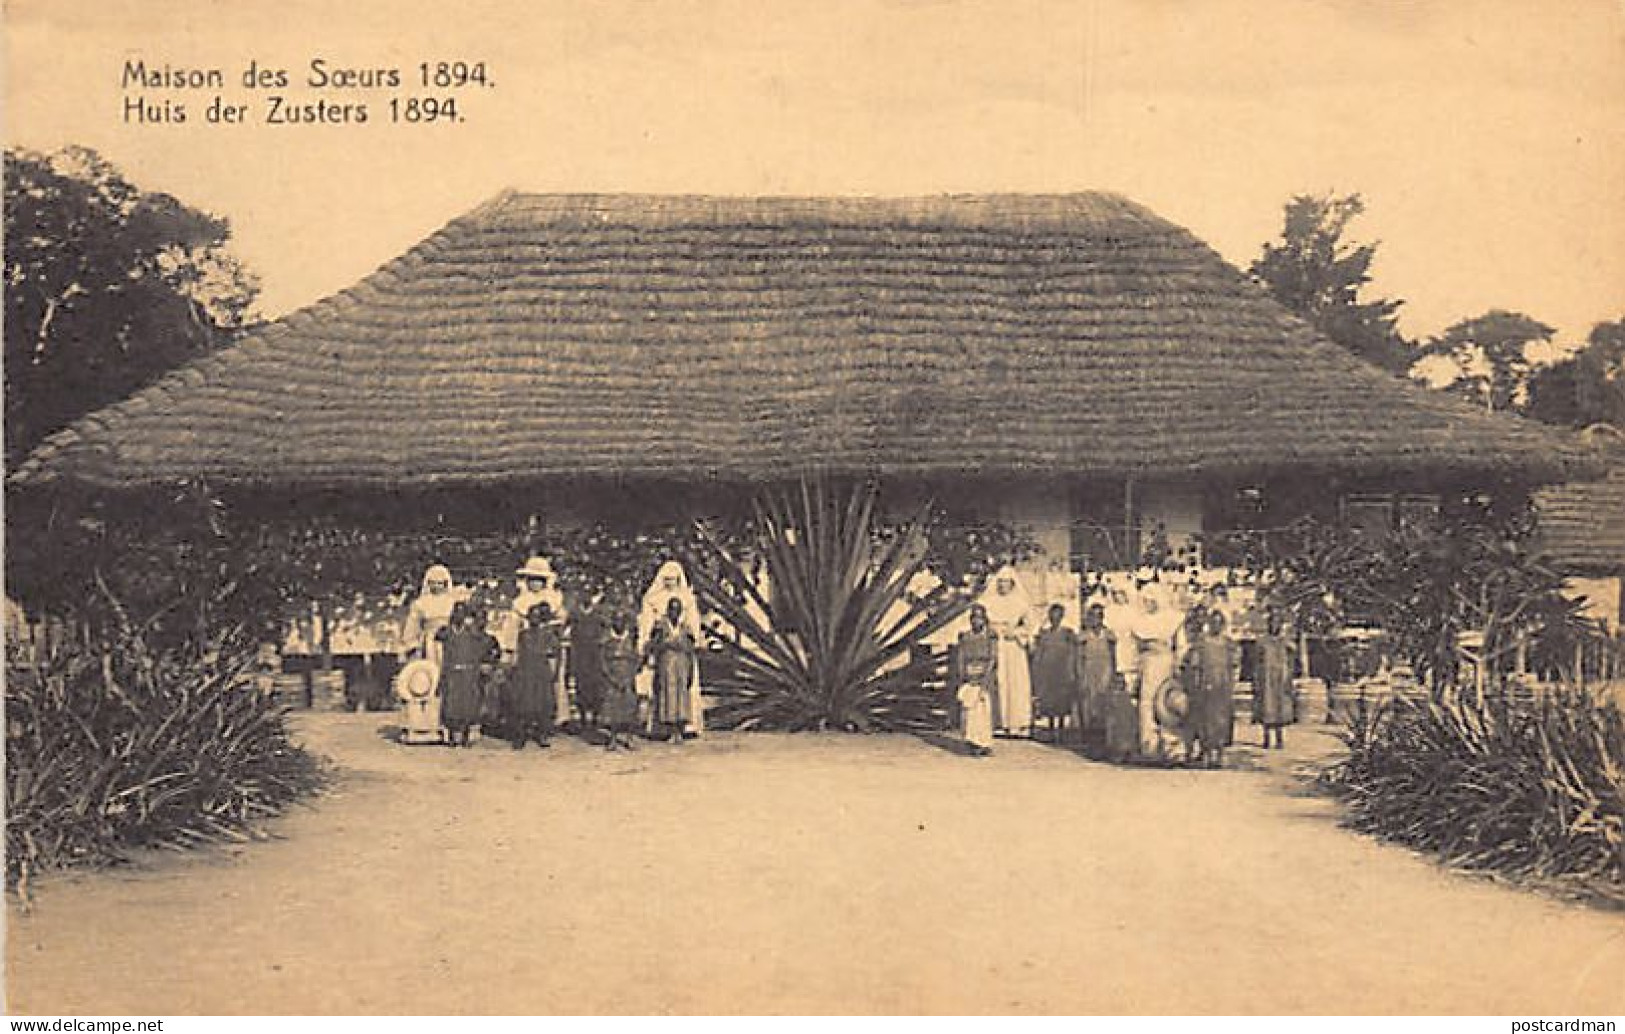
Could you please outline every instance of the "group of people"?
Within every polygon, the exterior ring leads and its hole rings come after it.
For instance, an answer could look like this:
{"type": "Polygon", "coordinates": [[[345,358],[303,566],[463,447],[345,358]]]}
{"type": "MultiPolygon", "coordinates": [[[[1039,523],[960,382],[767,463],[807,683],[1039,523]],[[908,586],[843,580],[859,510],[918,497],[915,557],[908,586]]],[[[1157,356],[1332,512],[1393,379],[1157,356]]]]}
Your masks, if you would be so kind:
{"type": "Polygon", "coordinates": [[[486,614],[476,609],[443,565],[430,566],[404,619],[400,638],[403,667],[396,686],[406,715],[403,741],[470,746],[489,727],[496,726],[516,751],[533,741],[544,748],[557,729],[576,718],[584,729],[602,730],[608,750],[634,749],[634,733],[661,734],[678,743],[700,734],[704,728],[699,663],[702,639],[698,605],[681,564],[669,561],[660,568],[635,609],[621,600],[601,600],[580,614],[570,614],[550,561],[533,556],[515,572],[519,589],[506,613],[486,614]]]}
{"type": "MultiPolygon", "coordinates": [[[[614,598],[590,601],[581,613],[571,614],[549,560],[533,556],[515,571],[519,590],[505,613],[481,614],[456,586],[446,566],[430,567],[405,617],[400,639],[404,659],[412,659],[396,682],[407,716],[404,740],[467,746],[494,725],[517,750],[533,741],[544,747],[557,729],[571,721],[605,734],[607,750],[632,749],[636,732],[682,742],[704,731],[700,670],[703,642],[700,608],[680,562],[662,564],[637,606],[614,598]]],[[[1156,572],[1141,570],[1130,584],[1101,583],[1086,592],[1077,629],[1068,624],[1068,604],[1051,602],[1039,616],[1014,567],[1004,567],[968,611],[968,627],[957,636],[950,675],[962,737],[973,754],[989,754],[997,737],[1031,737],[1037,724],[1047,722],[1052,739],[1100,742],[1109,757],[1222,766],[1233,735],[1241,652],[1236,617],[1221,585],[1194,599],[1159,582],[1156,572]]],[[[1270,612],[1263,627],[1249,635],[1254,721],[1263,727],[1263,746],[1283,747],[1283,728],[1295,720],[1294,672],[1296,653],[1279,614],[1270,612]]]]}
{"type": "MultiPolygon", "coordinates": [[[[1225,749],[1232,744],[1241,649],[1234,636],[1235,615],[1221,586],[1201,598],[1186,600],[1157,581],[1156,572],[1141,570],[1131,588],[1103,582],[1085,601],[1079,629],[1066,624],[1067,605],[1052,602],[1035,628],[1034,609],[1013,567],[995,573],[986,592],[969,608],[968,627],[957,637],[952,672],[961,735],[973,754],[988,755],[997,736],[1031,737],[1037,720],[1047,721],[1054,740],[1066,739],[1069,730],[1080,740],[1096,739],[1114,759],[1171,760],[1222,768],[1225,749]]],[[[1284,747],[1284,727],[1295,720],[1294,670],[1296,654],[1280,614],[1271,611],[1252,642],[1253,721],[1263,727],[1263,747],[1284,747]]]]}

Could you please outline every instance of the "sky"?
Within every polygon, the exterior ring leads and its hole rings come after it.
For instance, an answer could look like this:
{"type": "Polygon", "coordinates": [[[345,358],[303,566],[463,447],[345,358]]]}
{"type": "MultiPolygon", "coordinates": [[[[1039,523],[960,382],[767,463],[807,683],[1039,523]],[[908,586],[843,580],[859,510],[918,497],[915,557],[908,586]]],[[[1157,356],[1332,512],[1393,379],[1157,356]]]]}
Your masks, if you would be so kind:
{"type": "Polygon", "coordinates": [[[348,286],[466,210],[504,190],[903,195],[948,192],[1118,190],[1187,227],[1243,268],[1280,229],[1282,205],[1295,193],[1360,192],[1368,208],[1351,235],[1379,243],[1374,291],[1404,300],[1402,328],[1417,337],[1495,307],[1527,312],[1578,342],[1595,322],[1625,316],[1625,0],[1075,0],[1069,3],[932,0],[445,2],[354,0],[8,0],[4,128],[8,145],[49,150],[71,142],[99,149],[134,181],[230,219],[237,253],[262,278],[261,314],[277,316],[348,286]],[[394,67],[410,78],[420,61],[483,61],[492,85],[458,92],[461,123],[389,124],[386,100],[447,90],[347,90],[371,110],[366,125],[271,125],[261,122],[268,92],[315,101],[301,82],[313,58],[349,68],[394,67]],[[167,94],[189,107],[185,124],[127,124],[123,67],[130,61],[222,70],[227,89],[167,94]],[[211,125],[200,116],[213,93],[249,103],[254,125],[211,125]],[[290,89],[248,91],[237,82],[249,62],[290,70],[290,89]]]}

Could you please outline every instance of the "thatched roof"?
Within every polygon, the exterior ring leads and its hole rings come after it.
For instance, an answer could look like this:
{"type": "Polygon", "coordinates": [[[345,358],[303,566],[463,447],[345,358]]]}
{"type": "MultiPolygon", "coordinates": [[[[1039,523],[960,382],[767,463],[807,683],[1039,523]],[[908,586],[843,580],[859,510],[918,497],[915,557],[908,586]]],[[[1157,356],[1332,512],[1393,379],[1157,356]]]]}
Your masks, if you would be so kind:
{"type": "Polygon", "coordinates": [[[114,486],[190,477],[269,484],[416,484],[601,475],[766,479],[808,471],[925,475],[1332,468],[1355,471],[1444,470],[1557,475],[1570,457],[1566,441],[1537,425],[1481,412],[1368,367],[1314,334],[1189,232],[1116,195],[1094,193],[882,199],[749,199],[709,197],[504,195],[460,218],[350,289],[278,321],[53,437],[19,471],[24,481],[63,477],[114,486]]]}
{"type": "Polygon", "coordinates": [[[1616,445],[1608,451],[1612,465],[1603,481],[1573,482],[1543,489],[1535,495],[1540,540],[1543,550],[1561,565],[1576,572],[1625,574],[1625,446],[1616,445]]]}

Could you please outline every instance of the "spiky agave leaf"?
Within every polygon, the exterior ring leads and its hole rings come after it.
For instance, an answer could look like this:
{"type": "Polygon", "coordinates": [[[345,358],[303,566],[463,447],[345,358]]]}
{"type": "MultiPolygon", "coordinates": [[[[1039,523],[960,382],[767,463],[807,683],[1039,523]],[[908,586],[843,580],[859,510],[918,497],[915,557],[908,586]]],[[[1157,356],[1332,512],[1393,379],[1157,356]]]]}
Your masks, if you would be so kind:
{"type": "Polygon", "coordinates": [[[763,594],[746,570],[704,527],[698,537],[708,562],[696,565],[695,586],[708,605],[733,628],[739,639],[717,638],[729,668],[706,679],[720,699],[712,714],[719,724],[747,728],[911,729],[939,724],[944,712],[942,695],[927,687],[942,676],[943,657],[917,649],[962,612],[966,603],[940,590],[921,601],[905,598],[909,585],[925,565],[927,505],[885,545],[876,548],[874,489],[853,485],[842,499],[824,481],[803,482],[794,490],[767,494],[756,502],[757,549],[773,589],[763,594]]]}

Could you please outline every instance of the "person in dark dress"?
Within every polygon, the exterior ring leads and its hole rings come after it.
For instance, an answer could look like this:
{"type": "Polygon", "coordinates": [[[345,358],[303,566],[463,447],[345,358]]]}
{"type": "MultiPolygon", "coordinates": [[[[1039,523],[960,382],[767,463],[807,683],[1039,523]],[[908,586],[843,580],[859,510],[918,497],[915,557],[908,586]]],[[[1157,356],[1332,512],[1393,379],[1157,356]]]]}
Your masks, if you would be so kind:
{"type": "Polygon", "coordinates": [[[1195,695],[1190,698],[1192,735],[1200,744],[1204,766],[1211,768],[1223,767],[1224,749],[1232,743],[1234,716],[1234,688],[1237,647],[1227,636],[1225,616],[1216,610],[1207,614],[1206,627],[1191,648],[1195,678],[1194,683],[1195,695]]]}
{"type": "Polygon", "coordinates": [[[1117,651],[1116,635],[1105,626],[1105,606],[1092,603],[1084,613],[1082,630],[1079,635],[1079,690],[1075,705],[1075,723],[1080,734],[1090,733],[1104,726],[1109,694],[1117,677],[1116,661],[1117,651]]]}
{"type": "Polygon", "coordinates": [[[1030,673],[1039,718],[1047,719],[1052,741],[1059,743],[1064,735],[1066,720],[1074,711],[1081,681],[1079,640],[1075,632],[1062,624],[1066,608],[1058,602],[1048,608],[1046,625],[1035,636],[1030,653],[1030,673]]]}
{"type": "Polygon", "coordinates": [[[459,602],[453,609],[446,629],[442,631],[441,668],[442,721],[447,731],[447,743],[452,746],[471,747],[470,729],[480,722],[483,700],[483,666],[494,663],[500,658],[500,647],[496,640],[476,625],[474,611],[465,603],[459,602]]]}
{"type": "Polygon", "coordinates": [[[1267,632],[1258,638],[1255,650],[1253,721],[1263,727],[1263,747],[1269,749],[1272,745],[1277,749],[1284,749],[1284,727],[1296,720],[1296,702],[1293,691],[1294,660],[1296,653],[1293,645],[1283,633],[1283,622],[1279,613],[1272,610],[1267,614],[1267,632]]]}
{"type": "Polygon", "coordinates": [[[670,729],[675,742],[682,743],[687,729],[694,719],[691,687],[698,645],[684,618],[684,602],[674,597],[668,603],[664,617],[655,626],[648,649],[655,674],[655,720],[670,729]]]}
{"type": "Polygon", "coordinates": [[[569,669],[575,688],[576,704],[581,717],[583,729],[590,730],[599,727],[606,687],[601,659],[600,640],[604,633],[604,619],[599,610],[605,605],[601,604],[580,611],[570,619],[569,669]]]}
{"type": "Polygon", "coordinates": [[[562,640],[551,604],[544,602],[532,605],[527,614],[527,626],[518,633],[513,667],[504,686],[503,699],[503,718],[511,745],[516,750],[522,749],[528,741],[534,739],[540,747],[547,747],[553,731],[558,680],[563,651],[562,640]]]}
{"type": "Polygon", "coordinates": [[[642,663],[635,632],[625,611],[614,609],[598,641],[598,668],[603,688],[600,716],[609,736],[605,750],[613,751],[618,749],[635,750],[633,731],[639,726],[639,700],[635,681],[642,663]]]}
{"type": "Polygon", "coordinates": [[[970,608],[969,615],[970,628],[959,635],[954,653],[953,682],[958,708],[960,733],[972,754],[978,756],[990,756],[994,733],[994,695],[996,691],[999,639],[989,626],[986,609],[978,603],[970,608]]]}

